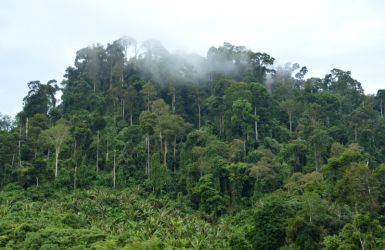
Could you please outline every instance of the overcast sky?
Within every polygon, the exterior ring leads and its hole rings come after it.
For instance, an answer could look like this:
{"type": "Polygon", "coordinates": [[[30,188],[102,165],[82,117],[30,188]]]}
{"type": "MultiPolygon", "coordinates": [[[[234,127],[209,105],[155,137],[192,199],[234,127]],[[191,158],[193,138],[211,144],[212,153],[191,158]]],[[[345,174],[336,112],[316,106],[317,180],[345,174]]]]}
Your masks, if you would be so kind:
{"type": "Polygon", "coordinates": [[[308,68],[308,76],[323,77],[334,68],[351,71],[354,78],[361,82],[366,93],[376,93],[379,88],[385,88],[384,74],[385,70],[385,1],[356,1],[296,0],[268,1],[209,1],[171,1],[167,0],[149,1],[121,1],[113,0],[105,1],[68,0],[42,1],[30,0],[26,1],[0,1],[0,113],[13,116],[22,109],[22,99],[28,93],[27,81],[40,80],[43,84],[52,79],[62,82],[66,67],[73,66],[76,51],[89,45],[99,43],[105,45],[123,36],[132,36],[139,42],[155,37],[171,52],[178,50],[197,53],[204,56],[210,46],[220,46],[224,41],[237,45],[243,45],[256,52],[265,52],[274,57],[279,65],[288,62],[297,63],[308,68]]]}

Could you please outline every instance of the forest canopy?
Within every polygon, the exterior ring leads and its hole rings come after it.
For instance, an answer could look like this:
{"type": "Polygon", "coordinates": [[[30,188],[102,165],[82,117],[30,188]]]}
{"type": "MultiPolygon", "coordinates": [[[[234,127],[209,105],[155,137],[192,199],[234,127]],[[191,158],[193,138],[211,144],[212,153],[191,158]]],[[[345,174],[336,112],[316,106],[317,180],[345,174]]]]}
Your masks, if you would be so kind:
{"type": "Polygon", "coordinates": [[[27,82],[29,91],[23,100],[23,109],[13,118],[0,114],[0,247],[6,249],[313,249],[385,249],[385,117],[385,89],[379,89],[375,95],[365,94],[360,82],[352,77],[351,72],[334,68],[323,78],[307,77],[308,67],[296,63],[274,66],[275,58],[264,52],[255,52],[229,43],[209,48],[205,57],[180,51],[170,54],[159,41],[153,39],[138,43],[133,37],[123,37],[106,45],[94,44],[76,52],[74,65],[66,68],[63,82],[52,80],[45,84],[38,81],[27,82]],[[62,91],[61,101],[54,96],[62,91]]]}

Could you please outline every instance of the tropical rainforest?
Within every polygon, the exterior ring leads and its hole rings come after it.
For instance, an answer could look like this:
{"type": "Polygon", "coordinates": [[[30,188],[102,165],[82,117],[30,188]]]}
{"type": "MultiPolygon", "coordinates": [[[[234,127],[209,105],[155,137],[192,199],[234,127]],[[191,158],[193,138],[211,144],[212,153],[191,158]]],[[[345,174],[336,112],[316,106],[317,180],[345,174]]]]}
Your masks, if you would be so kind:
{"type": "Polygon", "coordinates": [[[330,250],[385,249],[385,90],[380,88],[376,94],[365,94],[360,82],[352,77],[351,72],[334,68],[323,78],[306,77],[309,69],[294,62],[275,67],[275,58],[265,53],[251,51],[246,47],[225,43],[218,47],[210,47],[205,57],[182,51],[168,52],[159,41],[153,39],[138,43],[133,37],[123,37],[105,46],[97,44],[77,50],[73,67],[66,68],[63,82],[52,80],[45,84],[38,81],[27,82],[29,91],[23,100],[23,109],[13,118],[0,114],[0,249],[227,249],[296,250],[325,249],[330,250]],[[55,96],[62,91],[60,102],[55,96]]]}

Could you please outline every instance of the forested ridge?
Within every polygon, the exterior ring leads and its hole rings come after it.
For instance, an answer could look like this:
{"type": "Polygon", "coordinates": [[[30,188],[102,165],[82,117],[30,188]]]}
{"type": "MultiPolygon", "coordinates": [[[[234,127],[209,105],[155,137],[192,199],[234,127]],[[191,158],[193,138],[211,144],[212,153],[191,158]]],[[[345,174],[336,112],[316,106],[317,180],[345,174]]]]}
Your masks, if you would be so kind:
{"type": "Polygon", "coordinates": [[[23,100],[23,109],[13,118],[0,115],[0,249],[272,249],[290,250],[307,249],[385,249],[385,99],[385,88],[374,94],[365,94],[360,82],[352,77],[351,72],[333,68],[324,78],[306,77],[309,69],[296,63],[274,66],[275,58],[266,53],[254,52],[245,47],[224,43],[221,47],[210,47],[205,57],[180,51],[169,53],[158,40],[148,40],[139,44],[133,37],[123,37],[105,46],[96,44],[79,50],[76,54],[74,66],[66,68],[63,82],[52,80],[45,84],[35,80],[28,83],[29,91],[23,100]],[[61,101],[56,100],[55,95],[62,90],[61,101]]]}

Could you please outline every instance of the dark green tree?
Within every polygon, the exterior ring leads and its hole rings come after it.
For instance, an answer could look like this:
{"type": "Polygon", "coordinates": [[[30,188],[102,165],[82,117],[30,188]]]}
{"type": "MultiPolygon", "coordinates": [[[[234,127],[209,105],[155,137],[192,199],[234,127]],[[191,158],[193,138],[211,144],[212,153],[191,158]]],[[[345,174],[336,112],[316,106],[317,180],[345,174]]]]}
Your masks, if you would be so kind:
{"type": "Polygon", "coordinates": [[[253,238],[253,249],[260,249],[273,250],[278,249],[284,245],[286,236],[286,227],[288,223],[287,217],[291,216],[293,212],[285,203],[285,202],[281,197],[272,195],[269,199],[263,201],[263,205],[257,210],[254,216],[254,223],[255,235],[253,238]]]}
{"type": "Polygon", "coordinates": [[[96,171],[98,175],[99,169],[99,135],[101,129],[102,131],[105,127],[106,125],[106,123],[103,117],[99,116],[99,117],[94,118],[92,126],[95,131],[96,129],[98,133],[97,136],[97,152],[96,167],[96,171]]]}
{"type": "Polygon", "coordinates": [[[141,126],[143,132],[146,132],[147,155],[147,159],[146,172],[148,175],[148,179],[150,179],[150,136],[149,138],[150,133],[152,133],[154,128],[156,124],[156,115],[147,111],[143,111],[140,116],[139,121],[140,119],[140,128],[141,126]]]}
{"type": "Polygon", "coordinates": [[[36,178],[36,191],[38,191],[39,187],[39,178],[43,173],[43,172],[45,169],[47,164],[46,161],[40,158],[34,158],[32,161],[32,167],[27,171],[36,178]]]}

